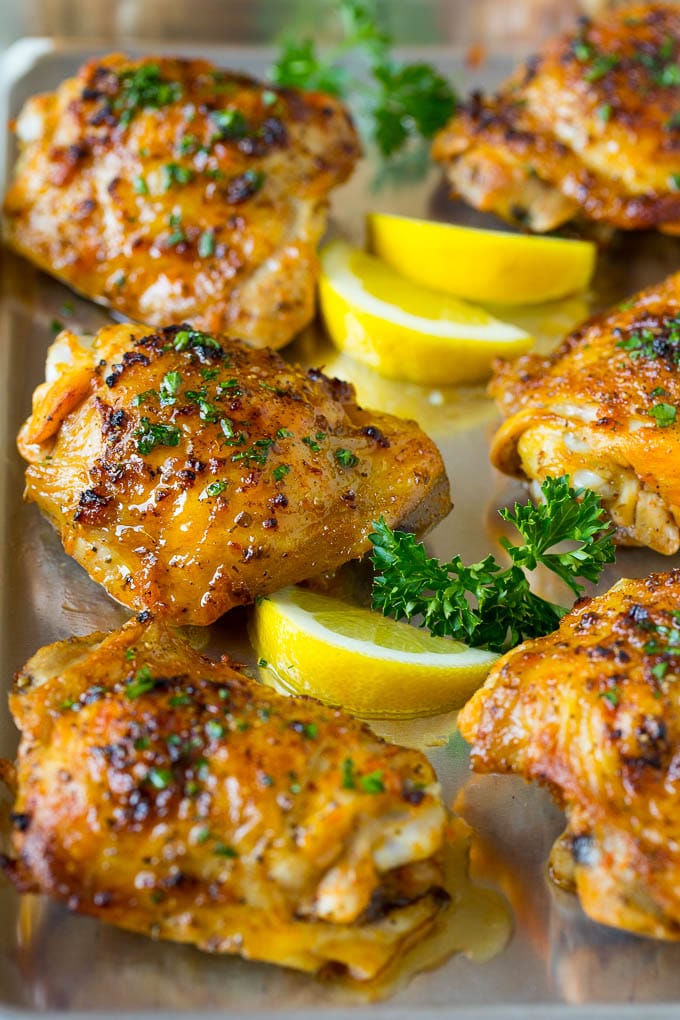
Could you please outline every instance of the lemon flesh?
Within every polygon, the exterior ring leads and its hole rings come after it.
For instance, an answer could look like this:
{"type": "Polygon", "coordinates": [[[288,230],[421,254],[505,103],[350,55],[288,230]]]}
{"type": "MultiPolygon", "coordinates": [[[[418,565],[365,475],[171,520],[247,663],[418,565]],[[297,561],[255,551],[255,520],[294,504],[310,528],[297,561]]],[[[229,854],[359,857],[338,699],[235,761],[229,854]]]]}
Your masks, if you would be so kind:
{"type": "Polygon", "coordinates": [[[592,242],[516,234],[440,223],[385,214],[369,214],[367,224],[370,248],[404,277],[439,291],[472,301],[495,304],[515,305],[547,302],[588,288],[595,267],[596,247],[592,242]]]}
{"type": "Polygon", "coordinates": [[[364,718],[408,718],[434,715],[460,708],[483,681],[498,655],[443,638],[436,638],[416,628],[305,589],[289,587],[263,600],[255,610],[251,625],[251,639],[265,678],[281,692],[308,695],[364,718]]]}
{"type": "Polygon", "coordinates": [[[515,357],[532,347],[532,338],[521,329],[498,320],[485,311],[405,279],[379,258],[337,240],[326,247],[321,254],[320,306],[329,335],[338,348],[370,366],[384,376],[430,385],[478,381],[488,376],[494,357],[515,357]]]}

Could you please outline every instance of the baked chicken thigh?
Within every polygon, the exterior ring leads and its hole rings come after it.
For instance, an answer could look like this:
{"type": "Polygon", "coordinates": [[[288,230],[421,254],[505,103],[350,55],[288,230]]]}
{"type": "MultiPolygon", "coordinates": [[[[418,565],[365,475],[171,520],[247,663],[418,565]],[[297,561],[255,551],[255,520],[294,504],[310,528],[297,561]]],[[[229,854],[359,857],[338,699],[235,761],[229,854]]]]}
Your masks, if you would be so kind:
{"type": "Polygon", "coordinates": [[[627,6],[605,12],[595,20],[580,18],[577,28],[548,44],[542,54],[525,62],[495,96],[475,93],[434,141],[433,158],[445,164],[454,193],[481,210],[493,212],[512,223],[537,232],[549,231],[576,217],[621,229],[657,228],[675,233],[680,227],[680,10],[675,4],[650,3],[627,6]]]}
{"type": "Polygon", "coordinates": [[[4,204],[4,237],[11,247],[78,291],[138,321],[159,326],[186,320],[201,329],[230,331],[260,346],[280,347],[312,319],[317,271],[316,246],[324,231],[328,191],[348,177],[359,154],[358,139],[349,116],[337,99],[324,95],[266,86],[244,75],[218,69],[207,61],[157,57],[134,60],[115,55],[92,60],[54,92],[29,99],[15,125],[22,153],[4,204]]]}
{"type": "Polygon", "coordinates": [[[41,649],[17,676],[9,704],[22,736],[14,780],[12,859],[3,863],[19,891],[45,893],[82,912],[127,929],[194,945],[214,953],[232,953],[310,971],[336,963],[358,979],[372,978],[408,943],[425,932],[448,898],[440,886],[446,816],[433,770],[422,753],[385,743],[362,724],[338,710],[324,708],[312,699],[286,698],[236,672],[228,661],[215,662],[199,654],[163,623],[132,621],[119,631],[61,642],[41,649]]]}
{"type": "Polygon", "coordinates": [[[20,432],[19,448],[28,461],[26,497],[38,504],[60,532],[66,550],[115,598],[134,610],[151,609],[179,622],[208,625],[233,606],[339,566],[369,551],[372,523],[382,514],[391,526],[399,524],[420,531],[441,518],[450,508],[448,482],[437,446],[413,423],[357,407],[352,385],[291,366],[270,350],[257,350],[240,341],[174,326],[151,334],[141,326],[104,327],[89,347],[72,333],[62,332],[48,352],[47,381],[35,391],[33,413],[20,432]]]}
{"type": "Polygon", "coordinates": [[[619,581],[609,592],[594,599],[581,599],[553,634],[522,644],[495,663],[483,688],[476,692],[459,717],[459,729],[472,746],[472,764],[475,771],[514,773],[547,785],[567,814],[567,830],[553,850],[551,863],[557,879],[574,887],[587,914],[599,922],[654,937],[680,940],[680,570],[643,579],[619,581]]]}
{"type": "Polygon", "coordinates": [[[491,454],[492,463],[505,473],[531,479],[537,496],[540,483],[548,476],[570,475],[574,484],[596,490],[617,528],[616,539],[620,544],[647,546],[661,553],[674,554],[680,547],[680,416],[680,273],[638,295],[635,299],[589,322],[568,337],[552,356],[525,355],[512,364],[499,362],[490,389],[507,418],[492,441],[491,454]]]}

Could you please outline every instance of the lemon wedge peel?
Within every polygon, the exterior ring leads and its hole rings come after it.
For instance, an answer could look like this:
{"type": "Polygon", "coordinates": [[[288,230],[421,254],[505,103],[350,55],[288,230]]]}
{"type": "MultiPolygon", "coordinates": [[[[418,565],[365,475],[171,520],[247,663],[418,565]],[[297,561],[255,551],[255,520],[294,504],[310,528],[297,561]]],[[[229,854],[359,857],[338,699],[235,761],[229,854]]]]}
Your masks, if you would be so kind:
{"type": "Polygon", "coordinates": [[[367,232],[370,249],[406,278],[441,292],[485,304],[514,306],[545,303],[588,289],[595,267],[598,249],[593,242],[504,232],[436,222],[389,214],[373,213],[367,216],[367,232]]]}
{"type": "Polygon", "coordinates": [[[410,718],[440,714],[460,708],[485,678],[497,654],[430,635],[407,624],[395,622],[369,610],[356,608],[333,598],[302,589],[288,588],[263,600],[253,613],[250,632],[264,680],[283,693],[311,696],[364,718],[410,718]]]}
{"type": "Polygon", "coordinates": [[[520,328],[500,321],[485,311],[402,278],[383,261],[342,241],[334,241],[321,252],[320,306],[329,335],[338,348],[387,377],[428,385],[482,381],[489,373],[495,357],[514,357],[530,349],[533,343],[531,336],[520,328]]]}

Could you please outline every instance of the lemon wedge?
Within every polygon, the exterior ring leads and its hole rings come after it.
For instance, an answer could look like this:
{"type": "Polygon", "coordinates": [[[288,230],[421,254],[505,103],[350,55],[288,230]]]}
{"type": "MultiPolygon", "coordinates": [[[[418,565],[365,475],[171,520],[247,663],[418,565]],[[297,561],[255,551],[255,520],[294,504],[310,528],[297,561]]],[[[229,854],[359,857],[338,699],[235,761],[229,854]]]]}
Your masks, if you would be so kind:
{"type": "Polygon", "coordinates": [[[308,695],[364,718],[406,718],[439,714],[461,707],[483,680],[498,655],[443,638],[436,638],[405,623],[399,623],[373,612],[306,589],[289,587],[261,601],[254,611],[250,635],[265,679],[283,693],[308,695]]]}
{"type": "Polygon", "coordinates": [[[596,247],[593,242],[517,234],[440,223],[388,214],[369,214],[367,221],[369,247],[404,277],[444,293],[483,303],[515,305],[547,302],[588,288],[595,267],[596,247]]]}
{"type": "Polygon", "coordinates": [[[483,310],[404,279],[382,260],[337,240],[326,247],[321,254],[320,306],[329,335],[338,348],[372,367],[384,376],[430,385],[476,381],[488,376],[493,360],[498,356],[513,357],[531,348],[532,338],[521,329],[499,321],[483,310]]]}

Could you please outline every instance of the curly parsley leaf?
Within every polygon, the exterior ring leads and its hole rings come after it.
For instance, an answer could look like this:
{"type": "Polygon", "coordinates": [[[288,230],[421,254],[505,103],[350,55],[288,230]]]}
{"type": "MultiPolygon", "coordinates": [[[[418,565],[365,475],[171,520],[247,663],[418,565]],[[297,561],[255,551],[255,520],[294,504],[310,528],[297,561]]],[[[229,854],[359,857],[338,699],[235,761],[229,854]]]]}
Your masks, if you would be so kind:
{"type": "Polygon", "coordinates": [[[422,618],[422,625],[438,636],[448,636],[474,646],[500,651],[527,638],[544,635],[555,629],[566,610],[532,593],[525,571],[534,569],[540,563],[558,575],[576,594],[584,588],[576,578],[596,581],[606,563],[615,559],[611,530],[605,528],[600,500],[592,491],[571,488],[567,477],[547,479],[541,487],[545,503],[501,511],[501,516],[515,525],[525,541],[521,546],[502,541],[512,565],[504,570],[492,555],[466,567],[458,555],[444,563],[427,555],[424,546],[411,535],[390,529],[382,518],[374,524],[372,560],[377,573],[373,585],[373,607],[396,619],[422,618]],[[559,552],[552,551],[565,540],[577,544],[575,549],[559,552]]]}
{"type": "Polygon", "coordinates": [[[393,60],[390,53],[393,43],[391,36],[380,26],[374,0],[341,0],[339,11],[343,34],[342,42],[321,57],[312,39],[285,41],[271,72],[272,80],[279,85],[327,92],[344,99],[360,98],[358,114],[368,120],[370,135],[384,157],[389,157],[403,149],[412,137],[429,139],[448,122],[456,107],[456,96],[446,79],[427,63],[402,64],[393,60]],[[340,64],[338,60],[349,51],[363,59],[354,74],[340,64]]]}
{"type": "Polygon", "coordinates": [[[593,582],[597,581],[605,564],[614,560],[614,549],[610,529],[603,530],[603,513],[600,499],[592,490],[571,488],[567,477],[554,478],[548,477],[540,487],[545,501],[541,504],[515,504],[514,510],[504,509],[500,511],[500,516],[514,525],[525,540],[524,546],[514,546],[504,537],[501,543],[510,556],[513,563],[530,571],[541,563],[560,577],[576,595],[584,589],[575,579],[581,577],[593,582]],[[566,540],[579,543],[575,550],[551,554],[550,549],[566,540]]]}
{"type": "Polygon", "coordinates": [[[424,63],[401,65],[387,62],[374,68],[374,76],[379,86],[373,105],[374,129],[373,136],[382,154],[388,156],[402,147],[410,137],[418,134],[428,140],[448,121],[455,108],[455,100],[448,82],[429,65],[424,63]]]}
{"type": "Polygon", "coordinates": [[[320,91],[340,97],[344,94],[346,75],[344,70],[321,59],[317,53],[313,40],[285,40],[278,58],[271,70],[272,81],[279,86],[297,88],[314,91],[320,91]]]}

